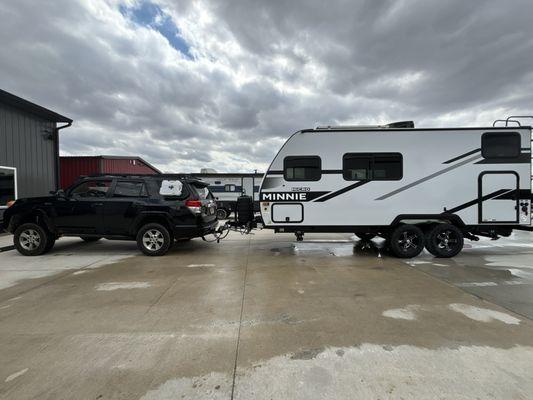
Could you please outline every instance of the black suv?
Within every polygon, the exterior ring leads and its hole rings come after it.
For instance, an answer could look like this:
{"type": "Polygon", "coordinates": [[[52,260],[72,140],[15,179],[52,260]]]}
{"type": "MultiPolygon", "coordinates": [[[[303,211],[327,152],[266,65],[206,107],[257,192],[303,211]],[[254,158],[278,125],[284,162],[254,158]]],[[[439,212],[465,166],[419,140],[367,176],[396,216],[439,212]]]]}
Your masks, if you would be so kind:
{"type": "Polygon", "coordinates": [[[3,224],[6,230],[14,234],[14,245],[21,254],[30,256],[43,254],[52,248],[57,238],[61,236],[77,236],[86,241],[96,241],[103,237],[109,239],[136,240],[139,248],[145,255],[156,256],[166,254],[174,241],[200,237],[213,232],[217,226],[216,203],[205,182],[171,175],[136,176],[106,175],[81,178],[65,191],[59,191],[48,197],[40,197],[19,199],[5,211],[3,224]]]}

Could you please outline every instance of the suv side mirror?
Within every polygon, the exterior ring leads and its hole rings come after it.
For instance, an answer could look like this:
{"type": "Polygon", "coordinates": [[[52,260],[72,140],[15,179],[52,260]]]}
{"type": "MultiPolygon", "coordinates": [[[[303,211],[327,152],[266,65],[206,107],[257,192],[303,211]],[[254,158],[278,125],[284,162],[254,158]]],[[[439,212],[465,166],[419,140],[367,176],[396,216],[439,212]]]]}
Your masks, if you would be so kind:
{"type": "Polygon", "coordinates": [[[55,192],[51,192],[49,193],[53,194],[59,198],[65,198],[67,197],[65,191],[62,189],[60,189],[55,192]]]}

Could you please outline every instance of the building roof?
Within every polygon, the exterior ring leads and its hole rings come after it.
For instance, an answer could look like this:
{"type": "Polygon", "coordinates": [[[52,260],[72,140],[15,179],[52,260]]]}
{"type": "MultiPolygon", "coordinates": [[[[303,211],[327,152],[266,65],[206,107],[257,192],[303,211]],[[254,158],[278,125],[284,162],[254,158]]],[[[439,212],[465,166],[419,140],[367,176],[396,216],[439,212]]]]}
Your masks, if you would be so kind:
{"type": "Polygon", "coordinates": [[[138,156],[124,156],[104,155],[99,155],[95,156],[62,156],[59,158],[73,158],[71,159],[88,158],[106,159],[115,160],[135,160],[139,161],[155,171],[159,174],[161,174],[161,171],[157,168],[151,164],[140,157],[138,156]]]}
{"type": "Polygon", "coordinates": [[[0,90],[0,102],[20,109],[29,113],[31,113],[43,118],[49,121],[58,122],[72,123],[72,119],[66,117],[48,109],[17,96],[1,89],[0,90]]]}

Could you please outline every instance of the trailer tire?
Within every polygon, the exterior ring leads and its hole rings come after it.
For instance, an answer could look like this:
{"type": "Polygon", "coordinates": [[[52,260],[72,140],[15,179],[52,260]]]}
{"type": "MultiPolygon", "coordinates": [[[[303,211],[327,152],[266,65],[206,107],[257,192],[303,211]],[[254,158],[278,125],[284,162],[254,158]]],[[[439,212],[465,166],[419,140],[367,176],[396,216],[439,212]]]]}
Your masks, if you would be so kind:
{"type": "Polygon", "coordinates": [[[401,258],[413,258],[420,254],[424,248],[425,242],[425,238],[421,229],[415,225],[404,224],[399,226],[393,230],[390,236],[389,245],[390,249],[394,256],[401,258]]]}
{"type": "Polygon", "coordinates": [[[227,210],[224,208],[218,208],[216,212],[217,218],[220,220],[224,220],[228,218],[229,214],[228,210],[227,210]]]}
{"type": "Polygon", "coordinates": [[[449,258],[458,254],[462,249],[464,245],[464,236],[460,229],[453,225],[449,224],[437,224],[428,234],[426,238],[426,248],[433,256],[440,258],[449,258]]]}

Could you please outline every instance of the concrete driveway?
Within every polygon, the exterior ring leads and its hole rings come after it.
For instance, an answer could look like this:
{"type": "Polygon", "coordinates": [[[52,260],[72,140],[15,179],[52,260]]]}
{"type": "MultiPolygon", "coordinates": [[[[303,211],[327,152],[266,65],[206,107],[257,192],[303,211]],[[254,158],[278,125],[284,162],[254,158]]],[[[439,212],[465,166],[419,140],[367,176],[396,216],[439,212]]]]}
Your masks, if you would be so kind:
{"type": "Polygon", "coordinates": [[[437,260],[426,254],[415,260],[397,260],[382,252],[378,241],[366,246],[352,240],[350,235],[310,235],[301,243],[292,242],[293,236],[262,231],[250,237],[231,234],[228,240],[218,245],[197,240],[176,245],[169,255],[157,259],[138,255],[134,243],[103,241],[88,245],[76,239],[62,239],[53,253],[37,258],[22,257],[13,251],[0,254],[0,327],[0,398],[11,399],[360,399],[528,399],[533,391],[533,324],[531,320],[531,284],[527,268],[533,258],[528,235],[521,234],[488,249],[486,241],[475,244],[453,260],[437,260]],[[494,285],[477,286],[464,283],[491,281],[494,285]],[[495,277],[507,268],[511,275],[501,279],[495,277]]]}

